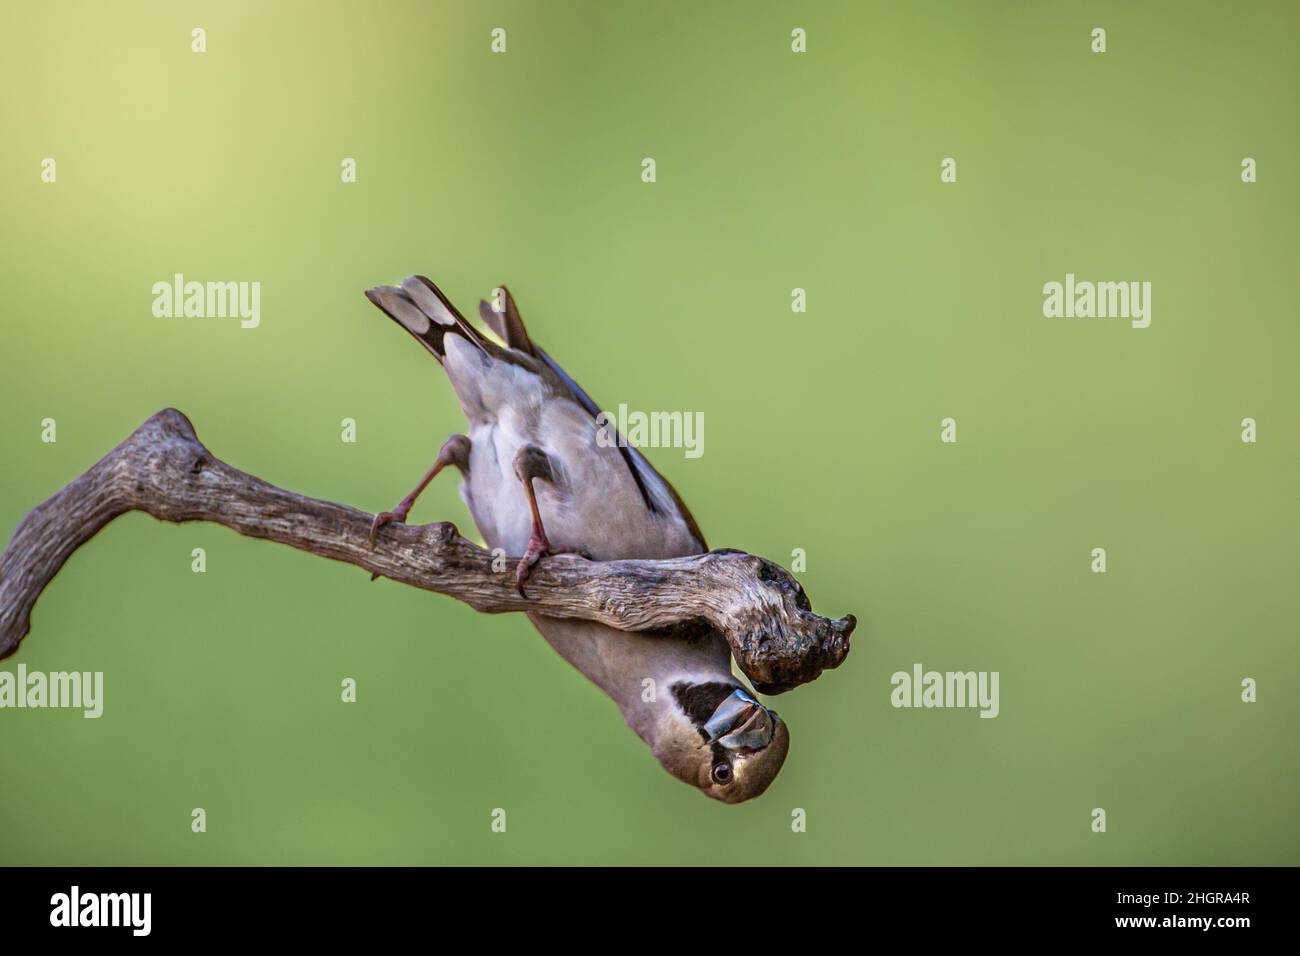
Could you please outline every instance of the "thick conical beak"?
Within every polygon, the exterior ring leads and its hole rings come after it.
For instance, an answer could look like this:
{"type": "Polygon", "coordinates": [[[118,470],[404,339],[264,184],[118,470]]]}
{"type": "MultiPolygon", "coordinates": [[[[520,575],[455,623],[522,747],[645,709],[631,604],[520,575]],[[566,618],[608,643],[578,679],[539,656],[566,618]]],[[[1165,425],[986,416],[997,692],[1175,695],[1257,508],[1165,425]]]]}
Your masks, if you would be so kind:
{"type": "Polygon", "coordinates": [[[732,751],[755,751],[764,749],[771,743],[778,715],[765,708],[743,689],[737,688],[731,695],[724,699],[703,727],[710,740],[732,751]]]}

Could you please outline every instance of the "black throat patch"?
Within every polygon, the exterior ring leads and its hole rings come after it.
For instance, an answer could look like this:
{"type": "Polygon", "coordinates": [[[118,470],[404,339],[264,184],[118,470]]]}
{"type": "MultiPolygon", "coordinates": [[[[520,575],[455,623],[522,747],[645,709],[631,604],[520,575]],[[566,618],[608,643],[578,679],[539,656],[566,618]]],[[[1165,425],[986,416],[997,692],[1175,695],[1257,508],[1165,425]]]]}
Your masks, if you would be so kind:
{"type": "Polygon", "coordinates": [[[713,681],[699,684],[684,682],[673,683],[670,689],[678,705],[692,722],[704,740],[709,740],[704,726],[723,701],[737,690],[738,685],[713,681]]]}

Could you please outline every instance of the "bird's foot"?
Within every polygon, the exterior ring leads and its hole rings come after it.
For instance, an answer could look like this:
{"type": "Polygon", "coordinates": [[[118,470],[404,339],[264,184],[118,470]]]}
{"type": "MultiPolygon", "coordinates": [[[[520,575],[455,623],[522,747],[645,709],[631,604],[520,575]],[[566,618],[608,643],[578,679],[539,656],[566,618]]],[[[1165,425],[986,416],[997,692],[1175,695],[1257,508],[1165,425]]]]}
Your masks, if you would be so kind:
{"type": "Polygon", "coordinates": [[[555,553],[552,548],[544,532],[540,529],[534,529],[524,555],[517,566],[516,573],[517,588],[521,596],[528,598],[524,588],[524,584],[532,568],[541,558],[555,553]]]}
{"type": "Polygon", "coordinates": [[[405,524],[409,509],[399,506],[395,511],[378,513],[372,521],[369,534],[369,544],[372,549],[375,544],[376,534],[381,527],[392,522],[405,524]]]}

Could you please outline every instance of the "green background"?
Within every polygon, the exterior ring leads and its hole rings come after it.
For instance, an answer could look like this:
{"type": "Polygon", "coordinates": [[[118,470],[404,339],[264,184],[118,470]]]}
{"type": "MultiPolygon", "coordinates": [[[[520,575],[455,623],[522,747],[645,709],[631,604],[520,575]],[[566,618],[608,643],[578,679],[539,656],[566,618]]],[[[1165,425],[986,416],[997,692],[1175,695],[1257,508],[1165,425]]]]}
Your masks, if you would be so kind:
{"type": "MultiPolygon", "coordinates": [[[[664,774],[609,703],[517,616],[481,616],[453,601],[219,528],[124,516],[72,558],[35,608],[32,633],[4,668],[105,671],[105,713],[0,710],[0,860],[7,863],[528,863],[1235,864],[1300,862],[1296,620],[1297,442],[1297,9],[1293,3],[229,3],[48,1],[0,6],[1,525],[7,529],[162,406],[182,408],[215,454],[278,485],[374,511],[393,506],[463,420],[438,365],[361,297],[363,288],[425,271],[467,312],[497,283],[509,282],[534,335],[605,406],[704,411],[705,455],[649,451],[691,506],[713,546],[746,549],[790,566],[793,548],[807,550],[806,586],[817,610],[862,620],[846,665],[776,703],[793,730],[789,761],[765,797],[734,808],[710,802],[664,774]],[[912,667],[1001,672],[1001,716],[891,708],[889,676],[912,667]],[[1043,318],[1041,287],[1067,274],[1153,283],[1153,324],[1043,318]],[[261,281],[262,326],[246,331],[231,319],[154,319],[150,286],[179,272],[192,279],[261,281]],[[1091,548],[1107,548],[1109,572],[1089,573],[1091,548]],[[958,444],[939,442],[940,419],[958,420],[958,444]],[[958,159],[958,183],[939,183],[944,156],[958,159]],[[488,50],[495,26],[508,29],[508,54],[488,50]],[[208,833],[190,833],[191,808],[207,809],[208,833]],[[1258,444],[1239,440],[1244,416],[1258,419],[1258,444]],[[340,703],[341,679],[358,680],[358,703],[340,703]],[[1094,26],[1108,29],[1108,53],[1089,51],[1094,26]],[[57,159],[58,183],[40,182],[41,158],[57,159]],[[1108,833],[1090,832],[1092,807],[1107,809],[1108,833]],[[791,314],[791,288],[807,289],[808,312],[791,314]],[[1245,156],[1259,160],[1259,182],[1240,182],[1245,156]],[[1259,702],[1239,700],[1245,676],[1259,680],[1259,702]],[[207,29],[208,52],[190,52],[192,27],[207,29]],[[42,418],[57,419],[58,443],[40,442],[42,418]],[[358,160],[358,182],[340,182],[342,158],[358,160]],[[808,53],[789,50],[795,26],[808,30],[808,53]],[[641,158],[656,158],[658,182],[641,182],[641,158]],[[489,831],[494,807],[508,810],[507,833],[489,831]],[[342,418],[358,421],[357,443],[340,441],[342,418]],[[207,549],[207,573],[190,571],[194,547],[207,549]],[[794,807],[807,810],[807,833],[790,832],[794,807]]],[[[437,481],[412,516],[473,528],[452,479],[437,481]]]]}

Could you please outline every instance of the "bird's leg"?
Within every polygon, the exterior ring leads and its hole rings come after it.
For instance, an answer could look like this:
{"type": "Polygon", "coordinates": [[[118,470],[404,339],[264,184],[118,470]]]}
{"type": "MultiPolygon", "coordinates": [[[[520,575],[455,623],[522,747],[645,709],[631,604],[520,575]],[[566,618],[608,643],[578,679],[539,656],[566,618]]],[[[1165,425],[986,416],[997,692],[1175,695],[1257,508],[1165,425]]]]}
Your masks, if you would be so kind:
{"type": "Polygon", "coordinates": [[[533,485],[534,478],[554,483],[555,478],[551,463],[545,452],[536,446],[529,445],[520,448],[515,457],[514,464],[516,475],[523,484],[531,512],[531,533],[527,548],[517,567],[516,574],[517,587],[521,595],[525,597],[524,583],[533,565],[542,557],[553,553],[542,522],[533,485]]]}
{"type": "Polygon", "coordinates": [[[376,515],[371,525],[369,540],[373,547],[377,530],[391,521],[404,523],[417,498],[440,471],[448,465],[452,465],[460,469],[463,474],[468,473],[470,442],[466,436],[454,433],[441,447],[434,463],[417,487],[408,494],[393,510],[376,515]]]}

